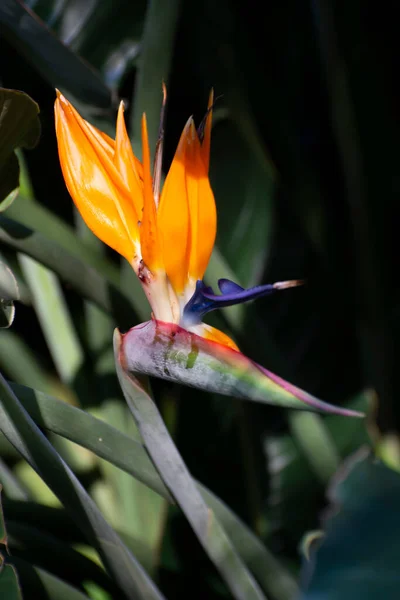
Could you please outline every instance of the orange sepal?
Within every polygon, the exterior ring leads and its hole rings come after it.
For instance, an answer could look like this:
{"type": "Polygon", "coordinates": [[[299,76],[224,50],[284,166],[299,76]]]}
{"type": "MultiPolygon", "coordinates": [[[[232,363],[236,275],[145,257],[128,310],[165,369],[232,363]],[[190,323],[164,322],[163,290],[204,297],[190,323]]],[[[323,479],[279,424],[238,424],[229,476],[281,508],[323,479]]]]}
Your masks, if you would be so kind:
{"type": "Polygon", "coordinates": [[[167,275],[176,293],[182,293],[186,284],[188,275],[189,245],[189,208],[186,184],[186,161],[187,147],[190,142],[189,137],[193,122],[191,117],[185,126],[163,187],[158,212],[158,225],[162,238],[163,259],[167,275]]]}
{"type": "Polygon", "coordinates": [[[85,122],[86,126],[92,134],[93,138],[99,145],[108,155],[113,160],[115,149],[115,141],[105,133],[86,121],[85,122]]]}
{"type": "Polygon", "coordinates": [[[124,106],[121,100],[118,112],[116,132],[114,159],[114,163],[126,186],[129,191],[130,197],[135,207],[135,211],[137,216],[141,215],[143,204],[143,171],[141,163],[134,155],[130,141],[126,129],[124,115],[124,106]]]}
{"type": "Polygon", "coordinates": [[[154,198],[151,172],[150,167],[150,153],[146,118],[143,114],[142,121],[142,142],[143,176],[143,190],[144,196],[143,211],[140,228],[140,240],[142,257],[145,264],[150,270],[154,272],[162,268],[163,264],[160,248],[160,241],[158,233],[157,220],[157,212],[154,198]]]}
{"type": "Polygon", "coordinates": [[[193,123],[190,132],[190,141],[186,155],[186,184],[189,204],[190,222],[190,248],[189,275],[191,279],[195,281],[202,279],[210,258],[215,241],[216,231],[216,209],[214,197],[209,181],[206,167],[202,155],[202,149],[193,123]]]}
{"type": "Polygon", "coordinates": [[[112,162],[110,151],[111,143],[107,142],[107,137],[101,136],[103,143],[98,140],[100,132],[87,123],[63,96],[57,91],[55,110],[56,133],[61,167],[68,190],[83,219],[96,236],[131,262],[135,252],[134,239],[137,235],[132,225],[137,221],[134,209],[128,198],[121,179],[112,162]]]}

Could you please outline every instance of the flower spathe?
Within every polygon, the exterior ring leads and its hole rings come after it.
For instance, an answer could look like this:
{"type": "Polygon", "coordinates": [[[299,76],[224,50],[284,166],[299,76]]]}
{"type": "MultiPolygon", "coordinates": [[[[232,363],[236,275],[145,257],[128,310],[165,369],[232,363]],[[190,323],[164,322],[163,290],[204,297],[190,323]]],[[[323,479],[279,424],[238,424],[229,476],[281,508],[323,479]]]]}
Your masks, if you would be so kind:
{"type": "MultiPolygon", "coordinates": [[[[56,133],[61,167],[68,190],[83,219],[96,236],[124,257],[131,265],[141,282],[156,320],[179,325],[191,332],[234,349],[238,349],[233,341],[222,332],[201,322],[205,313],[219,307],[246,301],[301,282],[285,282],[246,290],[227,280],[219,280],[221,295],[214,295],[212,289],[205,286],[202,281],[214,245],[216,233],[216,206],[208,175],[210,152],[213,93],[210,94],[207,112],[201,132],[197,132],[193,119],[189,118],[183,130],[172,162],[161,191],[162,135],[157,145],[154,173],[152,171],[146,117],[142,117],[142,162],[135,158],[125,125],[123,102],[119,107],[114,140],[84,120],[63,95],[58,90],[55,105],[56,133]]],[[[164,87],[164,108],[166,96],[164,87]]]]}

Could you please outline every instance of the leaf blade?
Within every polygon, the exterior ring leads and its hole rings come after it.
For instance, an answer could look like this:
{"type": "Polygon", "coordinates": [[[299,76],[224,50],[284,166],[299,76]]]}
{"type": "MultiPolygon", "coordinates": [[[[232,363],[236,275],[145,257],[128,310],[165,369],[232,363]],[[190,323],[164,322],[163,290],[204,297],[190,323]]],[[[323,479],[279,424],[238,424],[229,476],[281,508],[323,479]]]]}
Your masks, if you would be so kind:
{"type": "Polygon", "coordinates": [[[106,108],[111,105],[111,93],[94,69],[77,56],[63,44],[57,38],[35,14],[21,3],[13,0],[4,0],[0,6],[0,23],[2,23],[5,37],[23,53],[26,58],[52,86],[66,89],[83,102],[106,108]]]}
{"type": "MultiPolygon", "coordinates": [[[[69,405],[46,394],[12,382],[10,385],[34,421],[41,427],[65,437],[81,445],[130,474],[159,494],[170,502],[175,501],[156,471],[146,451],[140,442],[118,431],[107,423],[80,409],[69,405]]],[[[283,600],[290,600],[297,588],[292,578],[255,535],[233,512],[230,508],[202,484],[197,482],[198,488],[204,499],[216,514],[232,537],[237,540],[236,547],[243,559],[253,571],[265,591],[269,591],[283,600]],[[281,581],[287,595],[280,596],[276,587],[281,581]]]]}
{"type": "Polygon", "coordinates": [[[127,598],[134,589],[139,598],[152,598],[156,600],[162,600],[162,595],[114,531],[106,521],[94,503],[70,469],[56,452],[46,438],[40,431],[24,409],[1,375],[0,376],[0,427],[6,437],[42,478],[79,522],[81,527],[98,551],[114,576],[115,580],[124,592],[127,598]]]}

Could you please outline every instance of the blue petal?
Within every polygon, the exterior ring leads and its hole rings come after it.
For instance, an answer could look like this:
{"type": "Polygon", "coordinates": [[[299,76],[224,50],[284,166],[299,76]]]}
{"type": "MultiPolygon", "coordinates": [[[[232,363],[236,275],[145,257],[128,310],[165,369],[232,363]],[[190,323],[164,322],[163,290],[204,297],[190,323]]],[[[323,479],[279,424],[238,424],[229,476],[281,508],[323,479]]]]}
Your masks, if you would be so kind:
{"type": "Polygon", "coordinates": [[[228,279],[223,278],[218,280],[218,286],[222,294],[237,292],[245,290],[244,289],[244,288],[228,279]]]}
{"type": "Polygon", "coordinates": [[[218,284],[221,294],[214,294],[212,288],[207,286],[200,279],[196,284],[196,289],[192,297],[186,305],[183,312],[183,324],[190,325],[201,323],[205,314],[216,309],[246,302],[273,293],[277,288],[272,285],[257,286],[246,290],[237,284],[227,279],[219,279],[218,284]]]}
{"type": "Polygon", "coordinates": [[[258,298],[262,296],[268,295],[276,291],[276,288],[270,284],[262,286],[258,286],[247,289],[247,290],[230,282],[237,288],[223,293],[219,295],[215,295],[212,291],[204,290],[202,292],[203,297],[218,304],[215,308],[218,308],[238,304],[258,298]]]}

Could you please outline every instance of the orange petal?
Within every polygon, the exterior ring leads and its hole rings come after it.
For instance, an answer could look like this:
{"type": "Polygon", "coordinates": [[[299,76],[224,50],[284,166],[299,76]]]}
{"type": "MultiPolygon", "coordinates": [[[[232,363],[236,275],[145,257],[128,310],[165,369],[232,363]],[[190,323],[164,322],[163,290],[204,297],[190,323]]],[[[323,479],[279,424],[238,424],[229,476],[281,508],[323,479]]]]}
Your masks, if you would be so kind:
{"type": "Polygon", "coordinates": [[[195,280],[202,279],[210,258],[215,241],[216,231],[216,209],[214,197],[209,181],[206,167],[202,155],[202,149],[193,122],[190,132],[190,143],[187,150],[185,163],[186,169],[186,184],[189,204],[190,218],[190,247],[189,276],[195,280]]]}
{"type": "Polygon", "coordinates": [[[134,204],[136,213],[140,217],[143,206],[143,185],[137,169],[137,162],[142,166],[133,153],[131,144],[126,129],[124,115],[124,106],[122,100],[119,107],[117,121],[115,146],[114,163],[119,173],[124,181],[126,187],[129,191],[130,198],[134,204]]]}
{"type": "Polygon", "coordinates": [[[99,129],[87,122],[86,121],[86,125],[91,132],[94,138],[103,149],[109,155],[111,159],[113,159],[115,150],[115,144],[114,140],[105,133],[99,130],[99,129]]]}
{"type": "MultiPolygon", "coordinates": [[[[58,92],[55,107],[56,130],[61,167],[67,187],[83,219],[96,236],[112,248],[131,261],[135,253],[134,240],[137,235],[137,217],[132,204],[129,200],[127,191],[110,157],[110,148],[106,149],[105,144],[100,143],[96,130],[85,121],[62,95],[58,92]]],[[[102,141],[107,142],[105,137],[102,141]]]]}
{"type": "Polygon", "coordinates": [[[204,132],[203,140],[201,146],[201,153],[204,164],[206,168],[207,174],[209,170],[210,152],[211,138],[212,116],[212,108],[214,101],[214,91],[215,90],[211,89],[209,97],[207,114],[204,132]]]}
{"type": "Polygon", "coordinates": [[[171,166],[163,186],[158,213],[158,225],[162,238],[163,259],[167,275],[176,293],[182,293],[188,278],[189,240],[190,236],[189,229],[189,208],[186,184],[186,175],[185,162],[190,130],[193,125],[193,120],[189,119],[183,131],[171,166]]]}
{"type": "Polygon", "coordinates": [[[142,147],[143,169],[143,185],[144,197],[143,212],[141,220],[140,233],[141,252],[145,265],[153,272],[159,270],[162,266],[162,260],[157,225],[157,213],[154,199],[151,173],[150,166],[150,153],[146,118],[143,114],[142,121],[142,147]]]}

